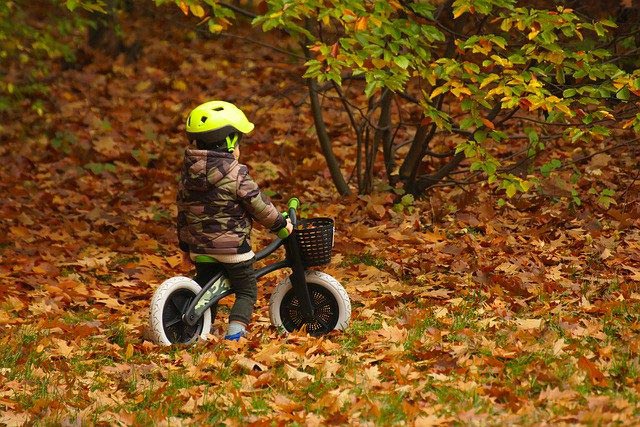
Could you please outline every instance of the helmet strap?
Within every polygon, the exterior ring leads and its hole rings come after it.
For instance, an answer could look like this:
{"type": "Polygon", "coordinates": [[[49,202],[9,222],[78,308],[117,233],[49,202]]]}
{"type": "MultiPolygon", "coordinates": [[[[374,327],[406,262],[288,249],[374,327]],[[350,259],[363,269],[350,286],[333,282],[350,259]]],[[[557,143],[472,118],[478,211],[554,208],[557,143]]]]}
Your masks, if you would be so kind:
{"type": "Polygon", "coordinates": [[[233,152],[235,148],[239,138],[238,134],[233,134],[226,137],[227,150],[230,152],[233,152]]]}

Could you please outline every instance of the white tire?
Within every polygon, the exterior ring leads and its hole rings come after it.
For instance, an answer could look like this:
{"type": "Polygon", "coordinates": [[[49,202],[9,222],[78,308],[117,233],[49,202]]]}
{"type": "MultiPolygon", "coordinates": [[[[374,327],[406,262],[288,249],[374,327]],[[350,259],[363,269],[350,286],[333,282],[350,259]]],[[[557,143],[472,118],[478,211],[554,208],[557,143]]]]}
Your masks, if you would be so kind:
{"type": "Polygon", "coordinates": [[[317,271],[306,271],[306,277],[312,302],[316,310],[315,317],[318,320],[308,323],[301,318],[301,311],[289,277],[279,283],[270,298],[269,311],[272,324],[280,331],[287,333],[297,329],[303,324],[307,326],[307,332],[313,335],[320,335],[331,330],[343,330],[348,326],[351,314],[351,306],[349,296],[341,284],[334,278],[328,274],[317,271]]]}
{"type": "Polygon", "coordinates": [[[182,315],[193,298],[200,292],[201,288],[194,280],[186,277],[178,276],[166,280],[157,288],[151,301],[150,314],[150,332],[152,340],[156,343],[162,345],[170,345],[178,343],[191,344],[199,338],[206,339],[211,329],[211,310],[207,310],[199,321],[194,326],[190,326],[182,320],[182,315]]]}

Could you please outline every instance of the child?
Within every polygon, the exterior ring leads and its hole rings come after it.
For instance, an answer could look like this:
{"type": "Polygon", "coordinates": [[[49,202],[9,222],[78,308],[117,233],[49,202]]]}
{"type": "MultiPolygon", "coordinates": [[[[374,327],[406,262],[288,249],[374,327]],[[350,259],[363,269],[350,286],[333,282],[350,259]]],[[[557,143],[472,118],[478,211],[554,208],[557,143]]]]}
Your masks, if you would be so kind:
{"type": "Polygon", "coordinates": [[[189,143],[195,145],[185,150],[184,163],[177,196],[178,210],[177,226],[180,248],[189,253],[196,266],[196,276],[194,280],[201,286],[207,283],[221,264],[226,272],[236,295],[236,300],[230,313],[226,339],[237,340],[244,335],[252,314],[257,296],[256,278],[253,266],[255,255],[251,248],[250,237],[253,218],[283,239],[292,232],[291,222],[283,217],[250,177],[246,166],[238,163],[239,153],[238,143],[243,135],[252,131],[254,127],[241,110],[231,103],[220,101],[211,101],[196,107],[188,116],[186,127],[189,143]]]}

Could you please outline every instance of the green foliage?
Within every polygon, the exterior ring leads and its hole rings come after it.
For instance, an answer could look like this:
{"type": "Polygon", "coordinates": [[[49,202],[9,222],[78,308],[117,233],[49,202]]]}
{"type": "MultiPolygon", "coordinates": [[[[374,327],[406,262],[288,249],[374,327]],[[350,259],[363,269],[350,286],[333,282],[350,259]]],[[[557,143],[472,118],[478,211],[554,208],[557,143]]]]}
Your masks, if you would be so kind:
{"type": "MultiPolygon", "coordinates": [[[[627,33],[619,32],[614,18],[590,16],[561,5],[544,9],[532,2],[509,0],[457,0],[450,2],[431,0],[266,0],[260,4],[259,13],[244,11],[262,31],[281,30],[302,47],[306,57],[304,78],[332,84],[323,86],[335,89],[359,143],[387,127],[396,130],[383,144],[359,144],[374,149],[364,153],[369,164],[377,163],[375,148],[384,145],[384,168],[391,185],[402,181],[407,192],[416,195],[442,180],[458,184],[450,176],[463,165],[469,174],[482,175],[495,190],[509,197],[538,188],[565,167],[553,140],[586,146],[611,140],[617,135],[615,123],[623,118],[622,128],[640,132],[640,114],[636,103],[640,94],[640,71],[633,25],[627,33]],[[410,124],[393,115],[383,116],[393,98],[401,109],[419,117],[410,124]],[[455,137],[455,146],[430,149],[435,134],[455,137]],[[396,135],[416,135],[408,152],[400,153],[396,135]],[[524,129],[526,146],[519,158],[514,146],[524,138],[514,129],[524,129]],[[428,136],[425,140],[418,137],[423,129],[428,136]],[[557,133],[551,139],[548,129],[557,133]]],[[[192,15],[213,32],[228,30],[240,8],[219,0],[155,0],[156,5],[175,4],[186,15],[192,15]]],[[[103,0],[65,0],[70,11],[80,7],[90,11],[103,11],[103,0]]],[[[581,202],[574,188],[565,188],[567,201],[581,202]]],[[[56,55],[50,39],[34,45],[56,55]]],[[[362,169],[357,170],[359,190],[370,191],[373,185],[362,184],[362,169]]],[[[605,193],[598,198],[603,206],[611,206],[611,196],[605,193]]],[[[17,2],[9,2],[0,13],[16,7],[17,2]]],[[[403,210],[411,205],[399,204],[396,209],[403,210]]],[[[141,165],[147,161],[134,153],[141,165]]],[[[15,89],[6,83],[5,92],[15,89]]],[[[375,168],[367,167],[370,175],[375,168]]]]}
{"type": "Polygon", "coordinates": [[[403,195],[398,203],[394,204],[393,209],[395,212],[402,213],[406,212],[410,214],[414,211],[414,206],[413,205],[415,201],[414,195],[410,194],[403,195]]]}
{"type": "MultiPolygon", "coordinates": [[[[422,121],[442,131],[465,135],[468,141],[459,143],[456,150],[471,160],[470,172],[481,171],[491,183],[498,183],[509,197],[532,188],[540,181],[515,177],[510,172],[509,166],[492,154],[496,147],[511,143],[508,125],[519,118],[495,123],[495,118],[515,113],[530,117],[542,114],[547,127],[561,125],[563,139],[586,144],[612,137],[611,122],[617,119],[616,104],[636,101],[640,95],[640,73],[638,60],[620,69],[612,31],[617,25],[611,19],[586,20],[569,8],[543,9],[525,7],[513,0],[455,0],[450,11],[441,2],[419,1],[370,1],[352,0],[336,2],[267,0],[268,11],[254,20],[265,30],[283,29],[309,46],[312,56],[306,63],[305,77],[342,85],[344,76],[364,77],[364,95],[375,102],[380,89],[387,88],[396,93],[407,93],[420,86],[418,101],[424,117],[422,121]],[[450,114],[452,107],[463,111],[454,118],[450,114]]],[[[530,143],[527,155],[533,160],[547,148],[539,139],[539,126],[527,130],[530,143]]],[[[543,177],[561,166],[558,160],[551,160],[538,167],[543,177]]],[[[640,129],[640,114],[624,123],[625,128],[640,129]]],[[[633,41],[627,37],[624,49],[634,51],[633,41]]]]}
{"type": "Polygon", "coordinates": [[[589,190],[589,193],[597,196],[597,203],[606,209],[608,209],[613,204],[617,204],[614,198],[616,192],[612,189],[607,188],[602,190],[598,193],[598,191],[593,188],[589,190]]]}
{"type": "Polygon", "coordinates": [[[230,9],[216,0],[154,0],[157,6],[169,3],[174,3],[180,8],[185,15],[191,14],[197,18],[201,19],[200,24],[206,23],[210,31],[214,33],[218,33],[229,28],[235,15],[230,9]]]}
{"type": "Polygon", "coordinates": [[[84,167],[89,170],[94,174],[96,175],[100,175],[106,172],[116,172],[116,167],[114,164],[110,163],[97,163],[93,162],[91,163],[87,163],[84,167]]]}

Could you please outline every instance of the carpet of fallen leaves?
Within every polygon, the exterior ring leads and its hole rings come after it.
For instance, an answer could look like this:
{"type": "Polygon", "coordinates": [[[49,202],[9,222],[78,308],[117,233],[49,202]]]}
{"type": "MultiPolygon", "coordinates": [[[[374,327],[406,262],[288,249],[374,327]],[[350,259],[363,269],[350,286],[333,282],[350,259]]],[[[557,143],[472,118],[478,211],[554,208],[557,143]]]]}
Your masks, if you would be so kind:
{"type": "MultiPolygon", "coordinates": [[[[139,61],[112,60],[92,51],[91,61],[76,69],[53,69],[49,109],[44,116],[28,113],[2,124],[0,184],[0,424],[127,425],[225,424],[230,425],[375,425],[600,424],[640,422],[640,248],[638,183],[624,173],[637,161],[637,153],[592,156],[583,185],[598,179],[618,189],[619,202],[606,212],[587,198],[579,208],[538,195],[522,196],[501,209],[487,187],[435,191],[409,206],[398,206],[395,194],[387,192],[341,198],[336,195],[314,137],[299,66],[291,58],[245,40],[258,34],[238,33],[233,37],[204,37],[193,32],[192,22],[155,17],[127,23],[127,34],[146,36],[139,61]],[[277,205],[283,207],[290,196],[301,197],[305,214],[337,218],[336,251],[332,263],[323,269],[341,281],[352,298],[353,314],[349,330],[315,339],[301,334],[279,335],[268,321],[268,296],[285,271],[261,278],[258,307],[247,339],[235,344],[220,340],[229,303],[219,312],[209,340],[190,347],[159,347],[144,338],[150,298],[156,285],[170,276],[192,272],[176,248],[174,197],[184,140],[182,133],[186,111],[211,97],[235,101],[258,126],[243,148],[243,159],[277,205]],[[149,33],[149,28],[162,28],[163,34],[149,33]]],[[[353,143],[337,137],[335,149],[348,174],[354,163],[353,143]]],[[[332,131],[339,133],[346,118],[328,115],[332,131]]],[[[255,245],[264,244],[270,238],[263,229],[255,229],[255,245]]],[[[600,147],[583,148],[589,155],[600,147]]]]}

